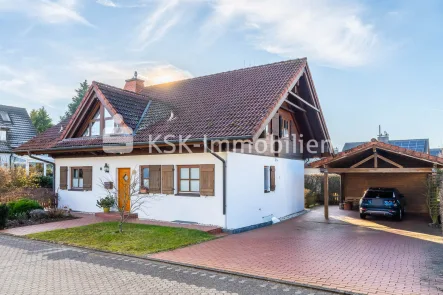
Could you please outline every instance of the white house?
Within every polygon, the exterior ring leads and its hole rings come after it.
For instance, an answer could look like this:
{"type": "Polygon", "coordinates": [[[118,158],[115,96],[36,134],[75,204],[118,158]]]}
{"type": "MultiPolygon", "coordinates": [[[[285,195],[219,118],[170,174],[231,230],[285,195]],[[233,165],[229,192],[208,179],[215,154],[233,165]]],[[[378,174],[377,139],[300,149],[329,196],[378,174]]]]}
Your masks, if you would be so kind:
{"type": "Polygon", "coordinates": [[[31,157],[27,155],[21,156],[13,153],[13,149],[35,137],[37,133],[26,110],[27,109],[17,107],[0,105],[0,167],[23,167],[28,171],[32,169],[44,175],[51,175],[52,171],[52,165],[47,163],[52,162],[52,159],[46,156],[40,156],[41,160],[31,157]]]}
{"type": "Polygon", "coordinates": [[[144,81],[135,76],[127,81],[124,90],[93,81],[75,115],[16,149],[16,153],[48,154],[55,159],[56,183],[60,206],[68,206],[74,210],[90,212],[99,212],[95,202],[106,194],[102,183],[119,188],[119,197],[134,171],[138,180],[137,193],[153,195],[144,209],[137,212],[139,217],[172,222],[191,222],[218,226],[228,229],[242,229],[267,223],[272,216],[282,217],[304,210],[304,162],[306,158],[330,154],[329,136],[306,59],[298,59],[146,87],[144,81]],[[306,150],[311,143],[316,147],[306,150]]]}

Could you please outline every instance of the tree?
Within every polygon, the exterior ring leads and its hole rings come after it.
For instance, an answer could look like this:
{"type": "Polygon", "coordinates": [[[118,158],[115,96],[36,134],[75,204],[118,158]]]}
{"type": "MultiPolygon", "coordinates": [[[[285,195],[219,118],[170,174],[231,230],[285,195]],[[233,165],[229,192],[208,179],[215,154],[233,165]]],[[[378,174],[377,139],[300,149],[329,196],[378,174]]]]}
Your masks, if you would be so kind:
{"type": "Polygon", "coordinates": [[[105,180],[101,179],[100,182],[101,187],[107,191],[108,196],[112,196],[114,198],[116,206],[118,210],[120,218],[118,228],[120,233],[123,233],[123,226],[126,222],[129,217],[134,213],[138,211],[146,212],[144,210],[145,203],[150,199],[154,198],[154,195],[142,194],[139,193],[139,179],[138,169],[133,169],[130,174],[126,176],[126,179],[121,186],[121,189],[115,186],[111,189],[106,188],[105,182],[112,182],[112,178],[105,180]]]}
{"type": "Polygon", "coordinates": [[[60,117],[61,121],[62,120],[66,119],[74,114],[79,105],[86,93],[89,87],[87,80],[84,80],[86,81],[80,83],[80,88],[79,88],[75,90],[77,94],[76,96],[72,97],[72,101],[68,105],[68,109],[63,116],[60,117]]]}
{"type": "Polygon", "coordinates": [[[38,133],[41,133],[45,131],[49,128],[53,126],[52,120],[47,112],[44,107],[39,108],[41,109],[34,109],[30,112],[30,116],[32,123],[36,129],[38,133]]]}

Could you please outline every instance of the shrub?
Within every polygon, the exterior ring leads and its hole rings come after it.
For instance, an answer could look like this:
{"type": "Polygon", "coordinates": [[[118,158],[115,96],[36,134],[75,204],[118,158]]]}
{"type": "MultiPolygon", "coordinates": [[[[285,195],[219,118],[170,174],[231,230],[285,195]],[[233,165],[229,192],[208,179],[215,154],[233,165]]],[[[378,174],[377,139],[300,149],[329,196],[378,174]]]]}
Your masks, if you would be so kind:
{"type": "Polygon", "coordinates": [[[71,215],[70,214],[70,213],[62,209],[51,209],[47,211],[47,214],[48,218],[53,219],[63,218],[71,215]]]}
{"type": "MultiPolygon", "coordinates": [[[[311,174],[309,175],[305,175],[305,189],[309,189],[311,193],[315,195],[315,199],[317,203],[324,204],[324,178],[323,174],[311,174]]],[[[341,179],[339,175],[331,174],[328,175],[329,191],[329,204],[338,204],[338,202],[341,191],[341,179]]]]}
{"type": "Polygon", "coordinates": [[[426,204],[428,208],[429,215],[431,219],[433,224],[438,224],[438,220],[440,211],[440,197],[442,190],[443,171],[439,169],[435,175],[430,175],[426,182],[426,189],[427,187],[426,196],[426,204]]]}
{"type": "Polygon", "coordinates": [[[4,229],[6,226],[7,221],[8,217],[9,209],[7,205],[5,204],[0,204],[0,230],[4,229]]]}
{"type": "Polygon", "coordinates": [[[52,188],[53,186],[53,178],[49,176],[38,176],[37,179],[39,187],[46,188],[52,188]]]}
{"type": "Polygon", "coordinates": [[[29,212],[29,215],[32,220],[39,220],[48,218],[48,214],[45,210],[39,209],[34,209],[29,212]]]}
{"type": "Polygon", "coordinates": [[[309,208],[313,207],[316,203],[317,199],[317,197],[314,192],[313,192],[310,190],[305,188],[304,190],[305,202],[305,208],[309,208]]]}
{"type": "Polygon", "coordinates": [[[20,224],[25,224],[25,223],[29,218],[27,213],[23,212],[16,214],[14,218],[15,218],[16,221],[20,224]]]}
{"type": "Polygon", "coordinates": [[[18,215],[23,213],[29,216],[29,212],[32,210],[37,209],[43,209],[37,201],[28,199],[22,199],[17,201],[11,202],[8,203],[10,217],[17,218],[18,215]]]}
{"type": "Polygon", "coordinates": [[[27,187],[28,188],[39,188],[39,179],[38,174],[34,173],[30,173],[27,176],[26,169],[20,167],[11,169],[1,167],[0,170],[0,192],[4,193],[19,188],[27,187]]]}
{"type": "Polygon", "coordinates": [[[113,196],[112,195],[108,195],[110,196],[107,196],[98,200],[97,201],[97,207],[102,208],[110,208],[114,207],[115,203],[115,200],[113,196]]]}

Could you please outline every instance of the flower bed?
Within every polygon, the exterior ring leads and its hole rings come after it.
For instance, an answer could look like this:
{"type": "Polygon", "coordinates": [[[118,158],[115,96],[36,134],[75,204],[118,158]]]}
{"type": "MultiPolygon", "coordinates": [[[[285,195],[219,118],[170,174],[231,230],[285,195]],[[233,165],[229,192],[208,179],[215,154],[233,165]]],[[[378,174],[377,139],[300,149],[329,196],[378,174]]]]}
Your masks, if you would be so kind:
{"type": "Polygon", "coordinates": [[[12,228],[32,225],[52,222],[73,219],[77,217],[72,216],[70,210],[51,208],[47,208],[44,210],[42,206],[35,200],[22,198],[16,201],[11,201],[7,203],[0,204],[0,230],[6,228],[12,228]]]}

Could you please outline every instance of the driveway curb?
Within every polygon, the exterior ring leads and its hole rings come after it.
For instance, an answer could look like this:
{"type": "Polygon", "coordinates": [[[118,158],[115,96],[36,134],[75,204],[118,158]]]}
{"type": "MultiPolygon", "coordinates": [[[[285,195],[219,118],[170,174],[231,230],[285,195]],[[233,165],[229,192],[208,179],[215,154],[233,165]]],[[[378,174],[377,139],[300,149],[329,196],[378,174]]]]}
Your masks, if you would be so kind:
{"type": "Polygon", "coordinates": [[[12,234],[6,233],[0,233],[0,235],[8,236],[28,240],[33,240],[46,243],[67,246],[80,249],[86,250],[90,250],[102,253],[109,254],[124,256],[130,258],[141,259],[149,261],[162,263],[197,269],[210,271],[224,274],[240,276],[241,277],[262,280],[270,282],[279,283],[293,286],[300,287],[308,288],[321,291],[332,292],[337,294],[356,295],[364,295],[361,293],[350,292],[338,289],[306,284],[290,281],[276,279],[253,275],[232,271],[230,271],[214,268],[196,265],[172,261],[162,259],[154,258],[147,256],[139,256],[108,251],[85,247],[72,245],[68,244],[55,242],[32,238],[29,238],[25,236],[17,236],[12,234]]]}

